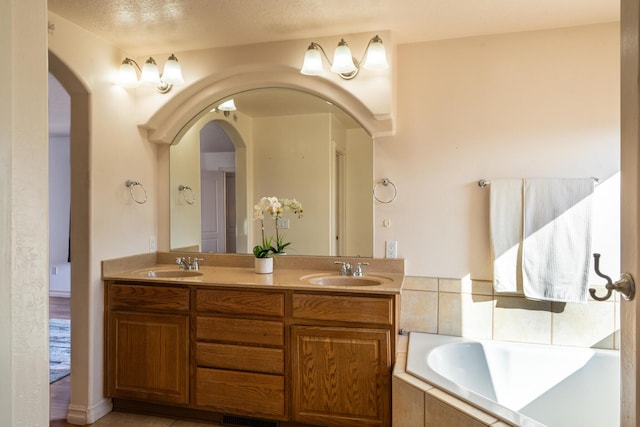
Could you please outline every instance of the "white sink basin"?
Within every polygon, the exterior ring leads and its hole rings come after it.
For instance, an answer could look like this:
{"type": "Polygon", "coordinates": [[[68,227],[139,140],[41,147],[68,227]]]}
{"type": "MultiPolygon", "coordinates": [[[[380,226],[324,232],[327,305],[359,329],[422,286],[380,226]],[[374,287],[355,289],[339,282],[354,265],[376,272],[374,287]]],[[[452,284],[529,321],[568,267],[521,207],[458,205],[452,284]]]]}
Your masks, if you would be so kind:
{"type": "Polygon", "coordinates": [[[391,279],[385,277],[372,275],[358,276],[348,276],[319,274],[321,275],[310,275],[301,277],[302,280],[314,285],[335,286],[377,286],[390,281],[391,279]]]}

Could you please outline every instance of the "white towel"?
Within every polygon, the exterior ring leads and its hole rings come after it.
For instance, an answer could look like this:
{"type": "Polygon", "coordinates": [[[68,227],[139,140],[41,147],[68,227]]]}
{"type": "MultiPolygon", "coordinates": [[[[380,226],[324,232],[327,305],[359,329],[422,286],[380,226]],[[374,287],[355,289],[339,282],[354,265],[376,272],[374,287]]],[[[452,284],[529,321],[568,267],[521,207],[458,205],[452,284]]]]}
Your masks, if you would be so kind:
{"type": "Polygon", "coordinates": [[[493,275],[494,291],[499,292],[517,292],[522,290],[522,282],[520,257],[521,253],[522,225],[523,183],[522,179],[495,179],[491,181],[490,192],[490,230],[493,265],[493,275]]]}
{"type": "Polygon", "coordinates": [[[591,201],[594,188],[594,179],[527,179],[524,183],[524,214],[522,260],[524,294],[528,298],[553,301],[586,303],[590,262],[591,240],[591,201]]]}

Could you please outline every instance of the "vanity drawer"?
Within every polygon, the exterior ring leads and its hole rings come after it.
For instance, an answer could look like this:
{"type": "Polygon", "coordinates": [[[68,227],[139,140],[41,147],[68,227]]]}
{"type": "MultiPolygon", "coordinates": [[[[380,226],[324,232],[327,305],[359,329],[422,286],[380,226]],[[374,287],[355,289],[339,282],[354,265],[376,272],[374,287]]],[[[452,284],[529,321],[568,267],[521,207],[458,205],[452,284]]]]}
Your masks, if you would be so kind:
{"type": "Polygon", "coordinates": [[[196,325],[196,339],[208,341],[222,341],[232,343],[280,346],[284,346],[284,323],[281,321],[274,321],[247,319],[216,317],[197,316],[196,325]]]}
{"type": "Polygon", "coordinates": [[[294,318],[303,319],[367,323],[386,325],[392,325],[393,319],[393,302],[392,297],[383,297],[379,298],[359,296],[331,295],[326,295],[299,293],[293,293],[292,298],[292,312],[294,318]]]}
{"type": "Polygon", "coordinates": [[[285,419],[285,382],[283,376],[251,373],[204,368],[197,368],[196,391],[196,406],[205,407],[219,412],[277,419],[285,419]]]}
{"type": "Polygon", "coordinates": [[[109,292],[110,298],[109,302],[112,309],[155,309],[185,311],[189,310],[190,305],[189,288],[151,285],[144,285],[120,283],[115,283],[110,285],[109,292]]]}
{"type": "Polygon", "coordinates": [[[235,290],[209,289],[198,289],[196,296],[196,304],[198,312],[207,312],[225,314],[257,315],[284,317],[284,312],[285,300],[284,293],[235,290]]]}
{"type": "Polygon", "coordinates": [[[273,374],[284,374],[284,350],[276,348],[255,347],[214,343],[206,343],[201,342],[197,343],[196,360],[198,366],[233,370],[237,370],[273,374]]]}

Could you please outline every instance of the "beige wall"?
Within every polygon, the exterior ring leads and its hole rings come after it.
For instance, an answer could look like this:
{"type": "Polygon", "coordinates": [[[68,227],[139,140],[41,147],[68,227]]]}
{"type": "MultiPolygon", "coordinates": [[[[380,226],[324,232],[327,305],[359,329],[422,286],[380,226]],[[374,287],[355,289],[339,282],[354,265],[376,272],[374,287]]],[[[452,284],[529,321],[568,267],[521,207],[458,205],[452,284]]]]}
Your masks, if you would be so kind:
{"type": "MultiPolygon", "coordinates": [[[[498,295],[492,291],[488,217],[488,189],[480,189],[476,182],[481,178],[528,177],[600,177],[594,198],[593,251],[603,253],[602,271],[618,278],[620,257],[619,96],[619,44],[617,23],[548,31],[481,37],[399,46],[398,134],[376,145],[376,167],[380,175],[388,176],[400,187],[396,206],[378,206],[376,249],[379,256],[386,235],[399,241],[399,255],[407,259],[407,285],[403,293],[401,327],[408,330],[537,343],[619,348],[619,303],[562,304],[530,301],[521,297],[498,295]],[[392,228],[383,229],[381,218],[391,219],[392,228]]],[[[592,272],[591,284],[605,283],[592,272]]]]}
{"type": "Polygon", "coordinates": [[[5,64],[0,71],[0,175],[0,376],[0,426],[48,426],[48,312],[47,296],[48,258],[48,200],[46,30],[46,4],[36,0],[18,2],[3,2],[0,8],[0,50],[5,64]]]}
{"type": "MultiPolygon", "coordinates": [[[[389,177],[398,187],[398,197],[393,204],[376,206],[376,256],[383,256],[384,240],[398,240],[399,256],[406,258],[408,275],[453,278],[492,279],[488,227],[488,191],[479,189],[476,182],[482,178],[539,177],[599,177],[602,184],[619,173],[619,24],[611,24],[400,45],[397,52],[398,94],[397,135],[376,142],[376,177],[389,177]],[[383,218],[391,220],[391,228],[382,227],[383,218]]],[[[603,261],[615,258],[618,247],[602,247],[603,261]]],[[[610,271],[619,269],[619,261],[614,259],[610,271]]],[[[616,223],[610,223],[611,233],[618,234],[616,223]]],[[[619,209],[615,206],[595,206],[599,209],[619,209]]]]}
{"type": "Polygon", "coordinates": [[[137,103],[135,91],[128,91],[114,84],[118,64],[124,55],[98,38],[61,18],[49,15],[56,28],[48,34],[49,49],[57,57],[83,82],[90,95],[89,115],[90,137],[85,141],[75,141],[72,130],[72,147],[89,146],[87,159],[79,159],[72,154],[71,178],[73,182],[88,187],[88,234],[71,238],[88,241],[87,266],[72,257],[72,357],[71,396],[69,419],[76,424],[93,422],[110,410],[110,402],[103,397],[103,291],[100,266],[101,260],[149,251],[149,239],[157,235],[158,196],[157,147],[141,139],[137,124],[137,103]],[[147,202],[141,205],[133,201],[125,185],[127,179],[140,181],[147,190],[147,202]],[[79,170],[77,162],[88,164],[89,176],[74,174],[79,170]],[[74,269],[89,270],[80,281],[74,269]]]}

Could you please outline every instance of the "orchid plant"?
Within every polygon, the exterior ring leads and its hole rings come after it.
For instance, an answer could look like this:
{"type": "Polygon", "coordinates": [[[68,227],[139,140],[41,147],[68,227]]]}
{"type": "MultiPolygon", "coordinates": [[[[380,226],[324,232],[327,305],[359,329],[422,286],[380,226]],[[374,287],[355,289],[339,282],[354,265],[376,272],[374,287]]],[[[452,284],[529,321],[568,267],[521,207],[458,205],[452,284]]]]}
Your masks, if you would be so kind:
{"type": "Polygon", "coordinates": [[[261,244],[254,247],[253,252],[254,256],[258,258],[267,258],[279,254],[283,254],[285,250],[292,242],[284,242],[284,235],[280,234],[277,222],[282,216],[284,210],[290,210],[300,219],[303,215],[303,208],[301,203],[295,199],[279,199],[276,197],[263,197],[254,207],[254,220],[260,220],[261,224],[261,244]],[[264,222],[265,216],[271,217],[274,221],[275,227],[275,238],[265,236],[265,231],[264,222]]]}

